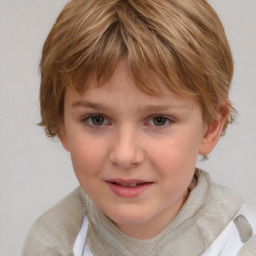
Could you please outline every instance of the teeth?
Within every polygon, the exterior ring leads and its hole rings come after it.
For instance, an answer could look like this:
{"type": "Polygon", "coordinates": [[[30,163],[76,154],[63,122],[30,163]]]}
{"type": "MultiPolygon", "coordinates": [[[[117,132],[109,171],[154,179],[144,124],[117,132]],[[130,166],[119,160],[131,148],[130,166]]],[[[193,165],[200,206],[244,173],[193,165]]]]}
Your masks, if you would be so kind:
{"type": "Polygon", "coordinates": [[[137,185],[137,183],[131,184],[117,183],[119,185],[129,187],[136,187],[137,185]]]}
{"type": "Polygon", "coordinates": [[[135,184],[131,184],[127,185],[130,187],[134,187],[137,186],[136,182],[135,184]]]}

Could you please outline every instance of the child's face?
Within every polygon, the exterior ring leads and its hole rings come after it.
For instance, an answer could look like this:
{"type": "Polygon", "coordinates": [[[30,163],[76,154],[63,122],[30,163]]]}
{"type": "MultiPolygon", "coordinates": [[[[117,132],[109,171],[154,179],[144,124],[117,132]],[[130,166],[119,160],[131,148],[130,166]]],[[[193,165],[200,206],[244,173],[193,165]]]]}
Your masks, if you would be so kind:
{"type": "Polygon", "coordinates": [[[81,95],[75,93],[71,89],[67,89],[64,107],[64,125],[61,139],[64,146],[71,154],[74,170],[79,181],[84,190],[103,212],[124,232],[131,236],[139,238],[149,238],[156,235],[173,219],[188,196],[188,189],[194,173],[197,157],[200,152],[206,128],[199,105],[195,100],[181,97],[164,88],[165,96],[150,96],[139,90],[130,76],[125,62],[119,64],[110,80],[100,87],[94,87],[96,80],[91,79],[89,83],[91,87],[81,95]]]}

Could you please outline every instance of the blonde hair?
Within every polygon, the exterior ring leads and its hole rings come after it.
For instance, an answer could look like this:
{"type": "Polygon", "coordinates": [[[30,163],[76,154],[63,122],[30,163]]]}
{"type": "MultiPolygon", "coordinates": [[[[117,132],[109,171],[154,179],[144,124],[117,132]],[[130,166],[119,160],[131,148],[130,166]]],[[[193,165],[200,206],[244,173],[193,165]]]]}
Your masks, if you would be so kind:
{"type": "Polygon", "coordinates": [[[41,125],[45,127],[47,135],[51,137],[58,135],[63,121],[63,106],[66,87],[71,86],[78,92],[86,90],[86,82],[94,73],[99,81],[106,81],[112,74],[120,60],[126,59],[132,76],[137,86],[142,90],[151,94],[157,94],[161,93],[155,77],[160,77],[168,88],[180,95],[196,97],[201,107],[204,119],[208,123],[214,122],[219,111],[229,113],[223,129],[223,134],[228,124],[232,123],[235,112],[228,98],[229,91],[233,73],[233,63],[230,48],[222,25],[216,13],[205,0],[72,0],[64,8],[58,17],[45,42],[40,65],[41,73],[40,99],[42,120],[41,125]]]}

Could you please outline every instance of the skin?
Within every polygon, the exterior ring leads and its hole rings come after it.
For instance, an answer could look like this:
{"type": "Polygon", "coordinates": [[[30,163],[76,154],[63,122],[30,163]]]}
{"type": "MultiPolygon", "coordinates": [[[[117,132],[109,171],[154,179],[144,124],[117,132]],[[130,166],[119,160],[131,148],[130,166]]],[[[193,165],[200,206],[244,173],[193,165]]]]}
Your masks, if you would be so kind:
{"type": "Polygon", "coordinates": [[[146,94],[137,88],[124,61],[119,64],[110,79],[101,86],[97,88],[97,81],[93,78],[89,79],[88,88],[84,93],[79,94],[68,88],[66,92],[64,104],[64,122],[62,130],[59,136],[65,149],[70,152],[75,173],[84,190],[101,210],[114,222],[121,231],[132,237],[142,239],[150,239],[159,234],[175,217],[186,200],[189,193],[188,188],[193,177],[198,154],[208,154],[218,141],[226,115],[219,115],[216,121],[211,125],[207,125],[202,118],[202,112],[196,100],[179,96],[166,88],[159,82],[165,96],[154,96],[146,94]],[[136,197],[128,198],[119,196],[110,189],[108,181],[114,179],[130,180],[135,179],[150,182],[148,187],[136,197]]]}

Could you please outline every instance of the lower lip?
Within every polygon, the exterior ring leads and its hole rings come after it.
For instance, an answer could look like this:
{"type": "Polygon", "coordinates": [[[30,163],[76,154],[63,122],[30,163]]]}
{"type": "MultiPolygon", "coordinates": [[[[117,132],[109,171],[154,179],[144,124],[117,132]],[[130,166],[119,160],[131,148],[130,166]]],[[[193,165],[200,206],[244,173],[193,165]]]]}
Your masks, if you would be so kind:
{"type": "Polygon", "coordinates": [[[151,183],[147,183],[139,185],[135,187],[128,187],[115,184],[116,183],[107,182],[108,185],[111,190],[118,196],[124,198],[135,198],[139,196],[145,191],[153,184],[151,183]]]}

